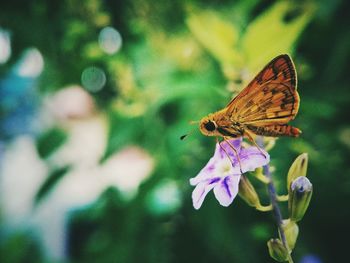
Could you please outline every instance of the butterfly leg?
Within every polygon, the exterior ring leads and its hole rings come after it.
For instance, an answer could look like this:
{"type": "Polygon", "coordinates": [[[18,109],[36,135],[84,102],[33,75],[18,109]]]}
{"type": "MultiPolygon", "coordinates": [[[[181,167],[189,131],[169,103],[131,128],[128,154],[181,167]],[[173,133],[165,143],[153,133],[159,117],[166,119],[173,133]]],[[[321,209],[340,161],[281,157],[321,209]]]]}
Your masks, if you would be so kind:
{"type": "MultiPolygon", "coordinates": [[[[223,141],[219,141],[217,137],[216,138],[217,143],[219,143],[219,145],[221,148],[225,153],[229,159],[232,165],[234,165],[234,163],[232,159],[229,154],[228,154],[226,150],[221,144],[223,141]]],[[[238,160],[240,166],[240,170],[242,174],[243,172],[242,173],[241,163],[239,157],[237,153],[236,149],[233,148],[238,160]]],[[[225,142],[230,143],[226,140],[225,140],[225,142]]],[[[229,147],[234,147],[230,144],[229,145],[231,146],[229,147]]]]}
{"type": "MultiPolygon", "coordinates": [[[[234,147],[229,141],[229,140],[224,137],[224,140],[230,147],[234,152],[237,158],[240,168],[240,172],[243,174],[241,162],[239,155],[237,151],[234,147]]],[[[222,141],[219,143],[221,147],[226,153],[227,154],[226,150],[222,147],[220,143],[222,142],[222,141]]],[[[231,161],[232,165],[234,164],[232,160],[231,161]]]]}
{"type": "Polygon", "coordinates": [[[246,136],[249,140],[251,142],[255,145],[253,146],[256,146],[260,152],[265,158],[266,159],[267,157],[260,147],[255,141],[253,137],[249,131],[245,131],[245,134],[246,136]]]}
{"type": "Polygon", "coordinates": [[[229,159],[233,166],[233,161],[229,155],[226,150],[221,144],[223,141],[219,141],[217,137],[216,136],[216,141],[219,145],[222,150],[223,150],[229,159]]]}

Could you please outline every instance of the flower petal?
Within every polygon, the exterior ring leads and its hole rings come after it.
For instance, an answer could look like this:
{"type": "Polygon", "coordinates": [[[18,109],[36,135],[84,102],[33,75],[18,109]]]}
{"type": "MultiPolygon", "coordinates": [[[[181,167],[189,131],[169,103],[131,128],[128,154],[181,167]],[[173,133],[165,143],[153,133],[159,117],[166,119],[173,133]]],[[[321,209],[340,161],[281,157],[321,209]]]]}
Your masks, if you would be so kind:
{"type": "Polygon", "coordinates": [[[213,177],[214,175],[217,160],[213,157],[212,157],[206,165],[198,174],[196,177],[190,179],[190,184],[193,186],[197,185],[199,183],[209,179],[213,177]]]}
{"type": "Polygon", "coordinates": [[[196,185],[195,189],[193,190],[192,195],[193,207],[198,210],[201,206],[208,192],[214,188],[215,186],[220,180],[219,178],[213,178],[213,179],[202,182],[196,185]]]}
{"type": "Polygon", "coordinates": [[[224,206],[226,207],[230,205],[236,196],[238,192],[239,188],[240,175],[230,175],[221,180],[214,188],[214,193],[217,200],[219,201],[220,205],[224,206]]]}
{"type": "Polygon", "coordinates": [[[243,140],[243,139],[241,136],[240,138],[234,139],[229,140],[230,144],[237,150],[239,151],[241,148],[241,144],[243,140]]]}
{"type": "Polygon", "coordinates": [[[236,158],[236,155],[234,151],[231,146],[232,146],[236,149],[237,153],[239,153],[241,149],[241,146],[242,138],[237,138],[239,139],[234,139],[222,142],[221,145],[221,147],[219,143],[216,144],[216,148],[214,156],[215,156],[218,158],[227,158],[227,154],[229,154],[232,159],[236,158]]]}
{"type": "Polygon", "coordinates": [[[268,153],[262,149],[261,148],[261,153],[257,147],[250,147],[248,148],[242,148],[240,154],[239,154],[241,162],[242,168],[243,173],[249,171],[253,171],[257,168],[262,166],[268,164],[270,160],[270,157],[268,153]]]}

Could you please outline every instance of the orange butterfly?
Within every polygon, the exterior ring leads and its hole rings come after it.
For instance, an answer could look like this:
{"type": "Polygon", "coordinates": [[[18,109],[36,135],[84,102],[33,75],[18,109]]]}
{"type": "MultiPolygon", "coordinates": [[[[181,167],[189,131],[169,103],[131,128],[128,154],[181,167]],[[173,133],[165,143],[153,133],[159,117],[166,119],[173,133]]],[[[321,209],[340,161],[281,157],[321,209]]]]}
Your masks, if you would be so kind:
{"type": "Polygon", "coordinates": [[[225,140],[240,137],[246,137],[257,146],[252,135],[273,136],[271,137],[286,136],[298,137],[301,132],[298,128],[292,127],[286,123],[294,119],[298,111],[299,105],[299,96],[296,87],[296,73],[294,65],[291,59],[288,55],[284,54],[278,56],[265,66],[261,72],[234,98],[230,101],[226,107],[201,119],[199,126],[201,133],[207,136],[212,136],[221,137],[225,140]]]}

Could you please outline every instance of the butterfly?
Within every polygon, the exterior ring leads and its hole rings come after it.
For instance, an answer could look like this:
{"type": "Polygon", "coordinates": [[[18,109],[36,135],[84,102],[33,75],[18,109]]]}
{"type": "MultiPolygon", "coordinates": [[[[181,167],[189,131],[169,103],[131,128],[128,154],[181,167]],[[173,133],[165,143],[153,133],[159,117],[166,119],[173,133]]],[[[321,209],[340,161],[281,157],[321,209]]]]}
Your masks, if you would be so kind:
{"type": "Polygon", "coordinates": [[[294,119],[298,112],[300,99],[297,90],[297,84],[296,71],[293,63],[289,55],[283,54],[276,57],[264,67],[250,83],[222,109],[207,116],[201,119],[199,123],[199,129],[203,135],[221,137],[226,141],[233,138],[244,137],[251,141],[260,149],[254,140],[254,135],[269,136],[273,137],[286,136],[297,137],[301,134],[301,130],[286,123],[294,119]]]}

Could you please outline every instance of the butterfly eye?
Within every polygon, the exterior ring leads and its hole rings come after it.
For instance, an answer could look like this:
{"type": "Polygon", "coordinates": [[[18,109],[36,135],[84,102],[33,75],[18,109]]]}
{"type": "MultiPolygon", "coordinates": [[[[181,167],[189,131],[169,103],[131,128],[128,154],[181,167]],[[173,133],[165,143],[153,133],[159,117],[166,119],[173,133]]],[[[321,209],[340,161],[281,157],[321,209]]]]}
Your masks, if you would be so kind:
{"type": "Polygon", "coordinates": [[[215,124],[213,124],[215,123],[209,120],[208,122],[204,124],[205,129],[208,131],[214,131],[216,128],[215,124]]]}

